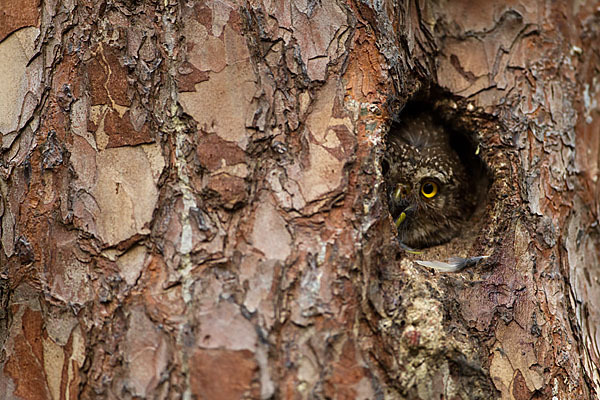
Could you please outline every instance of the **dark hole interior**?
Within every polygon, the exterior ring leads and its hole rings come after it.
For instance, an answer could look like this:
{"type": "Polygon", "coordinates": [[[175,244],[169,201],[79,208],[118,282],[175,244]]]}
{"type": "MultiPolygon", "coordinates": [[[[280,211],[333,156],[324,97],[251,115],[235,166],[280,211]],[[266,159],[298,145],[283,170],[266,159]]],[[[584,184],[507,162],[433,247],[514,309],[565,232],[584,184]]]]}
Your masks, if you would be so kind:
{"type": "Polygon", "coordinates": [[[384,159],[383,161],[382,159],[382,174],[386,176],[389,170],[390,166],[388,161],[384,159]]]}

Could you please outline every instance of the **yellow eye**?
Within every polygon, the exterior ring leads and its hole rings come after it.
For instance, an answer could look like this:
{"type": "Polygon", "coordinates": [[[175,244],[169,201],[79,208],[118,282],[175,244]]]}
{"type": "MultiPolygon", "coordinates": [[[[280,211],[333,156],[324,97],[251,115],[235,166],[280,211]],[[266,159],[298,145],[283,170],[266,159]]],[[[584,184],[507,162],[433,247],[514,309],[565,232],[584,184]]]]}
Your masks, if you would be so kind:
{"type": "Polygon", "coordinates": [[[426,198],[432,198],[437,195],[438,190],[438,186],[435,182],[431,181],[425,181],[421,186],[421,194],[426,198]]]}

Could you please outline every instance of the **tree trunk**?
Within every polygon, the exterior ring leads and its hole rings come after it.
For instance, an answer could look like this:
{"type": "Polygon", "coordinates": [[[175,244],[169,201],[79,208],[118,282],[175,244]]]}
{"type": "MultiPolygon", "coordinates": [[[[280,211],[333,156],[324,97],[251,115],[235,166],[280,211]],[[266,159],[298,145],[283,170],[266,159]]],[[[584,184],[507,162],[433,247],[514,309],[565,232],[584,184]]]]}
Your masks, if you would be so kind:
{"type": "Polygon", "coordinates": [[[0,216],[1,220],[0,281],[1,399],[227,399],[250,398],[410,399],[593,399],[600,395],[600,227],[600,111],[600,8],[593,2],[497,1],[293,1],[11,0],[0,5],[0,216]],[[487,181],[472,181],[484,195],[465,232],[448,243],[413,254],[397,242],[380,166],[390,128],[417,107],[423,107],[468,140],[487,173],[487,181]],[[452,257],[490,256],[456,273],[441,273],[419,265],[415,260],[442,261],[452,257]]]}

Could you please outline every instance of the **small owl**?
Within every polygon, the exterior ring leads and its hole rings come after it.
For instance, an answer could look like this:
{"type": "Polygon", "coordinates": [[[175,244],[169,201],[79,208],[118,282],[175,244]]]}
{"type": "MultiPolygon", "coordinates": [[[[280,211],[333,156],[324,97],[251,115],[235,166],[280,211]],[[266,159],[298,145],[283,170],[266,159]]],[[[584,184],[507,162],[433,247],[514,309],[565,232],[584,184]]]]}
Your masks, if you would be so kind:
{"type": "Polygon", "coordinates": [[[403,121],[401,126],[397,128],[393,127],[388,136],[388,148],[382,164],[387,190],[390,211],[398,230],[400,241],[409,247],[422,248],[437,245],[448,241],[458,235],[463,225],[472,213],[475,202],[475,195],[470,185],[472,183],[456,151],[451,147],[448,132],[434,121],[430,113],[421,113],[403,121]]]}

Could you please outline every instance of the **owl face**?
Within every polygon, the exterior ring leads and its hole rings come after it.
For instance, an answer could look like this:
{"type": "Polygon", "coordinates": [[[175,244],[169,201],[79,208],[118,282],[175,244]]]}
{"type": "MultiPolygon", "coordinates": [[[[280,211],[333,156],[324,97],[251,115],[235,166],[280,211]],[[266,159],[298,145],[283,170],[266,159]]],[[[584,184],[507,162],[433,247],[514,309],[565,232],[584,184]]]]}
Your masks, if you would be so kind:
{"type": "Polygon", "coordinates": [[[422,118],[405,125],[402,129],[390,133],[388,150],[383,162],[383,166],[390,212],[398,229],[399,239],[410,247],[421,248],[440,244],[449,240],[460,232],[461,227],[471,212],[471,205],[467,175],[459,157],[449,144],[447,135],[441,127],[434,125],[430,119],[422,118]]]}

